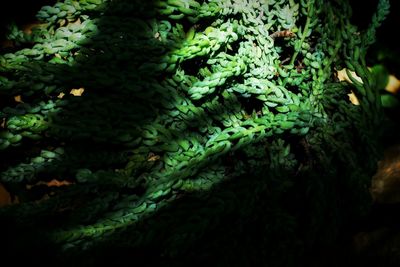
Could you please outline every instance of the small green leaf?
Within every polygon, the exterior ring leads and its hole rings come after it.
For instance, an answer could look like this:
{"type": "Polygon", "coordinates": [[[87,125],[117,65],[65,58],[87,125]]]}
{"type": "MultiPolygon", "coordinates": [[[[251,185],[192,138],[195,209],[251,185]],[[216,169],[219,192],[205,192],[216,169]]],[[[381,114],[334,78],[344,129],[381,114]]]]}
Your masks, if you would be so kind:
{"type": "Polygon", "coordinates": [[[376,85],[377,89],[381,90],[385,89],[386,85],[388,84],[389,78],[389,73],[385,66],[381,65],[374,65],[371,69],[371,71],[376,81],[376,85]]]}
{"type": "Polygon", "coordinates": [[[145,202],[144,201],[141,205],[133,209],[132,210],[133,213],[143,213],[141,212],[145,211],[146,207],[147,207],[147,203],[145,202]]]}
{"type": "Polygon", "coordinates": [[[381,102],[383,107],[386,108],[394,108],[399,106],[400,101],[394,96],[390,94],[385,94],[381,95],[381,102]]]}

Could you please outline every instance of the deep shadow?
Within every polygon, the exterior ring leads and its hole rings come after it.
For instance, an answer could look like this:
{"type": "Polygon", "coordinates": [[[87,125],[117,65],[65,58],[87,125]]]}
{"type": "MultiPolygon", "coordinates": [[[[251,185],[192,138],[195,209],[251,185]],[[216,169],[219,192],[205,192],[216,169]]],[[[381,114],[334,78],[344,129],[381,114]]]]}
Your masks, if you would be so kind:
{"type": "Polygon", "coordinates": [[[36,1],[24,0],[20,0],[16,1],[11,1],[7,2],[7,5],[1,8],[0,19],[0,41],[5,41],[5,35],[7,32],[7,26],[11,23],[15,23],[21,26],[28,23],[32,23],[35,19],[35,15],[40,8],[45,5],[51,5],[58,1],[54,0],[40,0],[36,1]]]}

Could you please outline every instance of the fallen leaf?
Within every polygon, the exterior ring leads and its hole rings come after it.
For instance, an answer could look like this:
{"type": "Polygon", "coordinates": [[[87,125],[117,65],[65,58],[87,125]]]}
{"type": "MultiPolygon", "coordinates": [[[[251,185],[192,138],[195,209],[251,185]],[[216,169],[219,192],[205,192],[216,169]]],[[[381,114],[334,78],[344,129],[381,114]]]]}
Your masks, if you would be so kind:
{"type": "Polygon", "coordinates": [[[56,187],[67,186],[73,184],[73,183],[66,180],[58,181],[60,180],[54,179],[48,182],[40,181],[35,184],[31,185],[26,185],[26,188],[29,190],[36,186],[43,185],[45,185],[49,187],[56,187]]]}
{"type": "Polygon", "coordinates": [[[19,103],[23,103],[21,96],[22,95],[16,95],[18,96],[14,96],[14,100],[19,103]]]}
{"type": "Polygon", "coordinates": [[[399,93],[400,91],[400,80],[399,80],[393,75],[389,75],[389,80],[387,85],[386,86],[385,90],[394,94],[399,93]]]}
{"type": "Polygon", "coordinates": [[[77,89],[73,89],[70,91],[70,95],[71,94],[75,96],[81,96],[83,93],[85,89],[84,88],[81,88],[77,89]]]}
{"type": "Polygon", "coordinates": [[[59,181],[55,179],[54,179],[49,182],[47,182],[47,186],[51,187],[56,186],[54,187],[67,186],[72,184],[72,183],[68,181],[64,180],[63,181],[59,181]]]}
{"type": "Polygon", "coordinates": [[[355,105],[360,105],[360,103],[357,97],[352,90],[351,93],[347,94],[351,103],[355,105]]]}
{"type": "MultiPolygon", "coordinates": [[[[343,69],[337,72],[337,76],[340,82],[341,81],[345,81],[351,83],[352,83],[346,72],[346,68],[343,69]]],[[[360,103],[357,97],[353,91],[350,92],[352,93],[347,94],[351,103],[355,105],[360,105],[360,103]]],[[[358,81],[361,83],[362,83],[362,79],[356,75],[356,73],[352,71],[350,71],[351,75],[358,81]]]]}
{"type": "Polygon", "coordinates": [[[8,191],[4,188],[4,187],[0,182],[0,207],[1,207],[12,204],[11,197],[11,196],[8,191]]]}
{"type": "MultiPolygon", "coordinates": [[[[341,69],[343,70],[337,71],[337,76],[340,82],[341,81],[346,81],[350,83],[352,83],[352,82],[348,76],[346,72],[346,68],[341,69]]],[[[349,71],[353,78],[358,81],[358,82],[363,83],[362,79],[354,72],[353,71],[349,71]]]]}
{"type": "Polygon", "coordinates": [[[77,26],[81,25],[81,21],[79,17],[77,20],[73,22],[69,22],[69,25],[79,25],[77,26]]]}

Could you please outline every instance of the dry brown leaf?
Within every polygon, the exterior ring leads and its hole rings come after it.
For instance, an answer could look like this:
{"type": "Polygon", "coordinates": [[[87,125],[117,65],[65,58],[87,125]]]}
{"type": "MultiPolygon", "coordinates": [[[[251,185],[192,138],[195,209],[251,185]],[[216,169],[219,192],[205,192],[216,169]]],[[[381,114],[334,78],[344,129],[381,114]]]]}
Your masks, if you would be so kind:
{"type": "MultiPolygon", "coordinates": [[[[337,72],[337,76],[340,82],[341,81],[345,81],[351,83],[352,83],[346,72],[346,70],[345,68],[337,72]]],[[[357,97],[353,91],[351,91],[348,95],[350,102],[355,105],[360,105],[360,103],[357,97]]],[[[357,76],[355,72],[350,71],[351,75],[358,81],[361,83],[362,83],[362,79],[361,78],[357,76]]]]}
{"type": "Polygon", "coordinates": [[[347,94],[351,103],[355,105],[360,105],[360,103],[357,97],[352,90],[351,93],[347,94]]]}
{"type": "Polygon", "coordinates": [[[64,180],[63,181],[59,181],[55,179],[51,180],[51,181],[46,183],[47,186],[51,187],[56,186],[54,187],[67,186],[72,184],[72,183],[68,181],[64,180]]]}
{"type": "Polygon", "coordinates": [[[0,182],[0,207],[1,207],[12,204],[11,196],[7,190],[4,187],[0,182]]]}
{"type": "Polygon", "coordinates": [[[71,94],[75,96],[81,96],[83,93],[85,89],[84,88],[81,88],[77,89],[73,89],[70,91],[70,95],[71,94]]]}
{"type": "Polygon", "coordinates": [[[14,96],[14,100],[19,103],[23,103],[21,95],[16,95],[18,96],[14,96]]]}
{"type": "MultiPolygon", "coordinates": [[[[352,82],[348,76],[346,72],[346,68],[343,69],[337,72],[337,76],[340,82],[341,81],[346,81],[350,83],[352,83],[352,82]]],[[[354,72],[353,71],[349,71],[352,76],[356,80],[361,83],[363,83],[362,79],[354,72]]]]}
{"type": "Polygon", "coordinates": [[[400,80],[398,79],[393,75],[389,75],[389,80],[387,85],[386,86],[385,90],[394,94],[396,94],[400,92],[400,80]]]}
{"type": "Polygon", "coordinates": [[[160,156],[153,153],[149,153],[147,160],[150,161],[156,161],[160,159],[160,156]]]}
{"type": "Polygon", "coordinates": [[[72,184],[74,184],[73,183],[66,180],[58,181],[60,180],[54,179],[48,182],[40,181],[35,184],[31,185],[26,185],[26,188],[29,190],[36,186],[43,185],[45,185],[49,187],[55,187],[68,186],[72,184]]]}
{"type": "Polygon", "coordinates": [[[81,21],[79,17],[77,20],[73,22],[69,22],[70,25],[81,25],[81,21]]]}

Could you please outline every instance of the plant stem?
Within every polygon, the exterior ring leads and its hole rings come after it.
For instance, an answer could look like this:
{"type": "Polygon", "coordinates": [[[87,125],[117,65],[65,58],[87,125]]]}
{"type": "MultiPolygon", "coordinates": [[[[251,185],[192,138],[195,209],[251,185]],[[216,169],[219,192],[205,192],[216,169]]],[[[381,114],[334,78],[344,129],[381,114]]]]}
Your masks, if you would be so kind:
{"type": "Polygon", "coordinates": [[[309,14],[313,11],[312,8],[313,8],[312,4],[309,3],[307,13],[307,17],[304,29],[302,33],[302,35],[298,49],[297,48],[293,55],[290,62],[290,65],[293,65],[295,60],[299,53],[299,51],[300,51],[305,38],[305,33],[307,33],[309,28],[310,20],[311,15],[309,14]]]}

